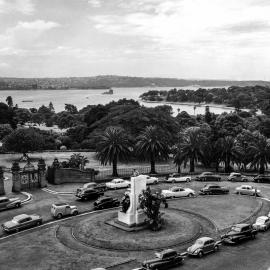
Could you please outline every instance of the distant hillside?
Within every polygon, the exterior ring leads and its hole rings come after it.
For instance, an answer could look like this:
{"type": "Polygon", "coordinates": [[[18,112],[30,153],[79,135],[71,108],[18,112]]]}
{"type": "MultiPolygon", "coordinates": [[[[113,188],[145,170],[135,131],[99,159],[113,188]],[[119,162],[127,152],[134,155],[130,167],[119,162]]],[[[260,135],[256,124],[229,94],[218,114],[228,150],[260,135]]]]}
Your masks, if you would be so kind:
{"type": "Polygon", "coordinates": [[[47,78],[0,78],[0,90],[15,90],[38,89],[101,89],[115,87],[171,87],[192,86],[197,85],[202,87],[225,86],[252,86],[257,85],[266,86],[270,86],[270,81],[238,81],[216,80],[191,80],[171,78],[155,78],[139,77],[117,76],[112,76],[108,75],[106,76],[84,77],[47,78]]]}

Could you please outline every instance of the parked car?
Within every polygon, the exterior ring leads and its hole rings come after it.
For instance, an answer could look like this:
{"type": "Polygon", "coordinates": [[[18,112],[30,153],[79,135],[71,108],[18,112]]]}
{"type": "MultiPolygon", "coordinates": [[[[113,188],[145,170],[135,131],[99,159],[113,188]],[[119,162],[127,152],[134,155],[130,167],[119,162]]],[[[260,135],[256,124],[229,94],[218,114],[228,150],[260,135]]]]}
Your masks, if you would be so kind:
{"type": "Polygon", "coordinates": [[[236,188],[235,190],[236,194],[247,195],[256,196],[254,195],[258,196],[261,196],[261,191],[259,190],[255,187],[248,185],[241,185],[241,186],[236,188]]]}
{"type": "Polygon", "coordinates": [[[155,253],[156,258],[149,260],[144,261],[141,265],[145,268],[143,269],[165,270],[179,265],[183,263],[184,258],[176,251],[172,249],[168,249],[158,253],[155,253]]]}
{"type": "Polygon", "coordinates": [[[195,191],[189,188],[186,188],[174,186],[175,187],[172,187],[168,190],[162,190],[161,194],[166,198],[186,197],[191,197],[195,196],[195,191]]]}
{"type": "Polygon", "coordinates": [[[214,195],[227,194],[229,193],[229,189],[225,187],[220,186],[218,185],[209,184],[205,185],[200,191],[200,194],[203,195],[214,195]]]}
{"type": "Polygon", "coordinates": [[[270,183],[270,176],[264,175],[258,175],[252,179],[254,180],[252,181],[259,183],[270,183]]]}
{"type": "Polygon", "coordinates": [[[204,237],[197,239],[195,243],[190,247],[187,250],[188,255],[193,256],[203,257],[206,254],[211,252],[215,252],[219,250],[219,244],[221,243],[220,241],[216,241],[213,239],[209,237],[204,237]]]}
{"type": "Polygon", "coordinates": [[[202,173],[194,178],[196,179],[194,180],[199,181],[221,181],[221,177],[220,176],[215,174],[211,172],[204,172],[202,173]]]}
{"type": "Polygon", "coordinates": [[[130,186],[130,182],[119,178],[115,179],[114,178],[111,182],[107,182],[106,185],[107,188],[110,189],[115,189],[126,188],[130,186]]]}
{"type": "Polygon", "coordinates": [[[240,173],[233,172],[228,176],[227,180],[229,181],[236,182],[247,182],[248,180],[249,179],[245,176],[244,176],[240,173]]]}
{"type": "Polygon", "coordinates": [[[33,214],[34,215],[22,214],[14,217],[13,218],[11,221],[6,222],[3,224],[2,225],[3,230],[8,233],[17,232],[20,230],[29,228],[43,224],[42,223],[42,219],[40,216],[33,214]]]}
{"type": "Polygon", "coordinates": [[[0,210],[13,208],[17,208],[21,206],[21,200],[18,198],[12,198],[4,197],[0,197],[0,210]]]}
{"type": "Polygon", "coordinates": [[[104,195],[104,192],[99,191],[95,189],[90,188],[88,189],[80,189],[76,191],[78,192],[74,195],[78,198],[82,200],[91,200],[96,199],[101,196],[104,195]]]}
{"type": "Polygon", "coordinates": [[[94,209],[97,210],[110,208],[114,207],[118,207],[120,205],[120,201],[118,199],[110,197],[105,196],[100,198],[94,202],[94,209]]]}
{"type": "Polygon", "coordinates": [[[266,216],[261,216],[257,218],[255,223],[253,224],[253,228],[257,230],[258,231],[265,231],[269,229],[270,225],[270,218],[266,216]]]}
{"type": "Polygon", "coordinates": [[[51,209],[51,213],[54,218],[58,218],[59,219],[63,217],[64,216],[73,215],[77,215],[79,212],[77,206],[70,206],[69,204],[65,203],[55,203],[57,204],[52,204],[51,209]]]}
{"type": "Polygon", "coordinates": [[[86,189],[90,188],[95,189],[99,191],[103,191],[102,192],[106,191],[106,189],[107,189],[105,184],[101,183],[99,184],[95,182],[88,182],[90,183],[85,183],[82,188],[82,189],[86,189]]]}
{"type": "Polygon", "coordinates": [[[221,235],[222,242],[229,244],[234,244],[239,242],[245,239],[255,239],[257,233],[257,229],[256,231],[251,224],[237,224],[233,226],[232,226],[229,232],[222,236],[221,235]]]}
{"type": "Polygon", "coordinates": [[[179,174],[173,174],[167,178],[166,182],[176,183],[177,182],[190,182],[191,180],[191,176],[182,176],[179,174]]]}

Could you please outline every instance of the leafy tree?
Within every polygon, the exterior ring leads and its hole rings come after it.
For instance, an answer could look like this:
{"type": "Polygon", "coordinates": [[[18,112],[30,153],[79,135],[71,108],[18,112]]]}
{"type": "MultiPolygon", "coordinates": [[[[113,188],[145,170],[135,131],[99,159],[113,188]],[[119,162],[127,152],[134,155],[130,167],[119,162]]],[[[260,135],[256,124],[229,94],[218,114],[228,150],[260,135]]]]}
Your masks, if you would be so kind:
{"type": "Polygon", "coordinates": [[[78,112],[77,107],[75,105],[71,104],[65,104],[65,111],[66,111],[72,114],[77,114],[78,112]]]}
{"type": "Polygon", "coordinates": [[[12,108],[9,108],[7,104],[3,103],[0,102],[0,124],[10,124],[12,128],[16,128],[16,124],[17,124],[15,117],[14,112],[12,108]]]}
{"type": "Polygon", "coordinates": [[[89,162],[88,158],[84,156],[79,153],[74,153],[74,155],[73,153],[68,161],[69,167],[72,168],[77,168],[83,170],[84,170],[85,164],[89,163],[89,162]]]}
{"type": "Polygon", "coordinates": [[[231,171],[231,165],[230,167],[231,162],[235,156],[235,150],[234,145],[235,139],[231,136],[226,136],[223,138],[219,138],[218,143],[220,145],[221,151],[221,159],[224,161],[225,165],[225,172],[227,173],[231,171]]]}
{"type": "Polygon", "coordinates": [[[6,99],[6,101],[9,107],[12,108],[13,106],[13,100],[11,96],[8,96],[6,99]]]}
{"type": "Polygon", "coordinates": [[[13,130],[9,124],[0,124],[0,140],[4,139],[3,138],[11,133],[12,133],[13,130]]]}
{"type": "Polygon", "coordinates": [[[54,112],[55,110],[52,102],[50,102],[48,107],[51,112],[54,112]]]}
{"type": "Polygon", "coordinates": [[[93,125],[92,124],[106,116],[108,113],[108,108],[103,105],[98,105],[93,107],[85,113],[84,118],[84,122],[89,126],[93,125]]]}
{"type": "Polygon", "coordinates": [[[202,130],[198,127],[191,127],[184,130],[184,131],[179,134],[180,139],[179,146],[179,152],[180,150],[179,157],[180,157],[179,164],[183,163],[183,161],[186,165],[189,160],[190,166],[190,172],[194,172],[195,162],[198,162],[203,157],[202,148],[202,144],[205,143],[205,139],[203,135],[202,134],[202,130]]]}
{"type": "Polygon", "coordinates": [[[155,167],[156,160],[167,160],[169,157],[169,151],[168,144],[166,138],[162,132],[163,131],[159,130],[156,126],[147,126],[141,133],[138,137],[137,140],[136,146],[135,146],[138,156],[150,161],[151,167],[151,171],[149,172],[152,174],[156,174],[155,167]]]}
{"type": "Polygon", "coordinates": [[[27,122],[29,122],[30,121],[32,116],[31,115],[30,111],[27,109],[23,108],[19,108],[14,110],[16,119],[18,123],[19,123],[23,125],[27,122]]]}
{"type": "Polygon", "coordinates": [[[113,176],[118,176],[117,167],[118,162],[119,160],[123,160],[127,161],[129,159],[130,155],[130,141],[126,133],[122,128],[116,127],[108,127],[105,131],[105,132],[99,135],[99,141],[97,145],[97,157],[101,162],[102,165],[112,164],[113,170],[113,176]]]}
{"type": "Polygon", "coordinates": [[[3,139],[3,148],[7,151],[11,151],[25,153],[32,151],[40,150],[44,149],[45,145],[44,137],[38,133],[35,129],[29,128],[25,129],[18,129],[14,131],[3,139]]]}
{"type": "Polygon", "coordinates": [[[168,206],[166,199],[162,196],[160,192],[158,192],[154,194],[152,194],[151,190],[148,186],[147,189],[142,191],[142,194],[139,195],[139,198],[140,208],[142,208],[148,218],[148,222],[151,229],[154,231],[160,230],[162,225],[162,213],[160,213],[160,206],[162,202],[165,206],[166,209],[168,206]]]}
{"type": "Polygon", "coordinates": [[[252,160],[251,165],[252,167],[259,168],[259,173],[264,175],[265,169],[270,161],[270,139],[268,139],[257,131],[258,132],[254,132],[255,141],[250,144],[249,149],[252,156],[252,160]]]}

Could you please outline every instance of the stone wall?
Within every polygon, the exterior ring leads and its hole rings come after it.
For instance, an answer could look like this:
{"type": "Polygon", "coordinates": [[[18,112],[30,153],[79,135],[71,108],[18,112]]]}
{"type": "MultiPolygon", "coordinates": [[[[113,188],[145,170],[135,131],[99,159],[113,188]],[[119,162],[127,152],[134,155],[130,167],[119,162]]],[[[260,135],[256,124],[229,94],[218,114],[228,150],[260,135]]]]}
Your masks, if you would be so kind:
{"type": "Polygon", "coordinates": [[[66,168],[49,168],[53,170],[54,170],[53,177],[52,181],[48,181],[54,184],[71,183],[84,183],[91,182],[95,180],[95,171],[93,170],[89,170],[83,171],[78,169],[66,168]]]}

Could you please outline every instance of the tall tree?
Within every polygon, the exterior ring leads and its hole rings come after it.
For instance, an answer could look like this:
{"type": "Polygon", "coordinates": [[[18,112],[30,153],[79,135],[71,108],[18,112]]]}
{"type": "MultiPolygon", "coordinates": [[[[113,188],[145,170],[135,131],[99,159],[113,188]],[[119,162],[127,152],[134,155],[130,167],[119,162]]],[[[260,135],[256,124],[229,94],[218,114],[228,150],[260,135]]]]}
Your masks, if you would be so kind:
{"type": "Polygon", "coordinates": [[[255,139],[253,143],[251,143],[249,147],[252,158],[251,166],[255,167],[255,168],[259,167],[259,173],[263,175],[267,166],[270,161],[270,139],[267,139],[265,136],[258,132],[254,132],[255,139]]]}
{"type": "Polygon", "coordinates": [[[8,96],[6,99],[6,101],[9,107],[12,108],[13,106],[13,100],[11,96],[8,96]]]}
{"type": "Polygon", "coordinates": [[[151,170],[150,173],[152,174],[156,174],[155,167],[156,160],[167,160],[169,157],[169,150],[168,143],[165,136],[164,135],[161,130],[160,130],[155,126],[147,126],[144,131],[141,132],[137,139],[137,142],[135,148],[136,148],[136,152],[138,156],[146,160],[150,161],[151,166],[151,170]]]}
{"type": "Polygon", "coordinates": [[[179,154],[181,158],[179,161],[180,163],[184,162],[186,164],[189,160],[190,166],[190,172],[194,172],[195,166],[195,162],[196,162],[203,157],[202,148],[202,144],[205,143],[205,139],[200,128],[201,127],[191,127],[184,130],[184,131],[180,133],[180,137],[179,150],[181,153],[179,154]]]}
{"type": "Polygon", "coordinates": [[[51,112],[55,112],[55,110],[52,102],[50,102],[48,107],[51,112]]]}
{"type": "Polygon", "coordinates": [[[113,168],[113,176],[118,176],[117,165],[119,160],[123,160],[128,161],[130,154],[130,142],[128,137],[124,129],[117,127],[108,127],[104,133],[98,135],[99,142],[97,145],[97,158],[100,160],[102,165],[112,164],[113,168]]]}
{"type": "Polygon", "coordinates": [[[231,171],[231,162],[235,156],[235,150],[234,146],[235,140],[232,136],[225,136],[224,138],[220,138],[218,141],[219,146],[220,144],[221,154],[221,159],[224,161],[225,165],[225,172],[227,173],[231,171]]]}

